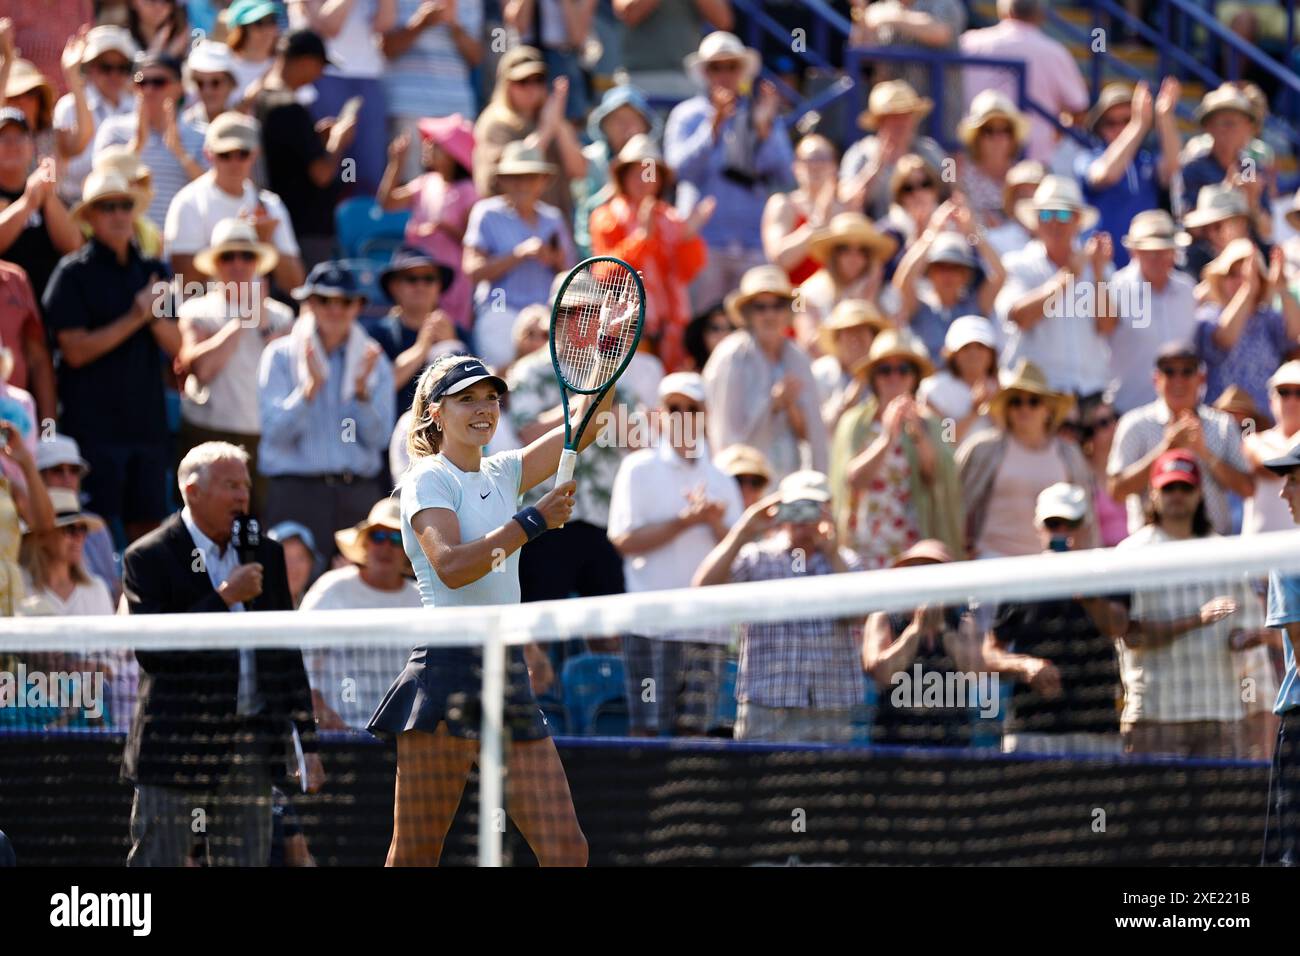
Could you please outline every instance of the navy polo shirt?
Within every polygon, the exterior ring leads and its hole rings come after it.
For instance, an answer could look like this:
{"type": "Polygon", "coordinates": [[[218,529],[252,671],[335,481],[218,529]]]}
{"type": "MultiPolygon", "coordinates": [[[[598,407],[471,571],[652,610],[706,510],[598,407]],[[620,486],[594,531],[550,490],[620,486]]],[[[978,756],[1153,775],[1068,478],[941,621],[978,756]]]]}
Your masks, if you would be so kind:
{"type": "Polygon", "coordinates": [[[1106,147],[1100,145],[1078,155],[1075,162],[1075,174],[1082,186],[1083,196],[1086,202],[1098,208],[1100,217],[1097,229],[1109,233],[1114,241],[1114,262],[1116,269],[1127,265],[1130,257],[1120,240],[1127,232],[1132,219],[1138,213],[1156,208],[1159,204],[1159,190],[1157,158],[1151,151],[1144,148],[1139,149],[1133,160],[1114,184],[1103,188],[1095,188],[1089,184],[1087,174],[1089,166],[1103,155],[1106,147]]]}
{"type": "MultiPolygon", "coordinates": [[[[60,429],[85,444],[124,444],[166,441],[168,435],[163,390],[163,353],[146,325],[114,349],[79,369],[61,361],[57,377],[61,412],[60,429]]],[[[108,247],[92,238],[77,250],[63,257],[55,268],[43,297],[46,325],[56,346],[58,332],[80,328],[91,332],[109,325],[129,312],[136,294],[148,284],[151,274],[170,279],[171,271],[162,260],[143,257],[132,242],[124,265],[108,247]]]]}
{"type": "MultiPolygon", "coordinates": [[[[370,336],[378,342],[389,359],[395,364],[398,357],[415,343],[418,333],[402,324],[395,313],[391,313],[381,318],[363,322],[363,326],[370,336]]],[[[397,393],[396,406],[399,415],[411,406],[420,375],[423,370],[423,365],[397,393]]]]}
{"type": "Polygon", "coordinates": [[[1182,201],[1184,214],[1195,208],[1200,189],[1206,186],[1222,183],[1227,172],[1210,152],[1187,163],[1180,168],[1183,187],[1182,201]]]}

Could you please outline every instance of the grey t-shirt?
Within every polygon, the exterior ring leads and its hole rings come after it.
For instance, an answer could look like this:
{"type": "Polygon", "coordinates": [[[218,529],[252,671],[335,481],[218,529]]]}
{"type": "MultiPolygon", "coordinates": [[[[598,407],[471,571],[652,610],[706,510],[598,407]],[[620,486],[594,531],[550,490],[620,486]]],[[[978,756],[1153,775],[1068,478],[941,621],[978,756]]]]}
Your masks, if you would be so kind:
{"type": "Polygon", "coordinates": [[[426,557],[411,527],[411,518],[427,508],[443,508],[453,511],[459,521],[461,543],[481,538],[511,520],[517,509],[522,471],[522,451],[512,450],[482,458],[479,472],[464,472],[439,454],[415,461],[401,479],[399,490],[403,547],[412,564],[423,605],[430,607],[498,605],[520,603],[521,595],[518,570],[519,552],[515,551],[505,561],[500,572],[489,572],[476,581],[457,589],[450,588],[442,582],[426,557]]]}
{"type": "Polygon", "coordinates": [[[630,71],[682,70],[684,58],[697,49],[703,22],[693,0],[660,0],[659,4],[649,16],[634,27],[624,27],[623,66],[630,71]]]}

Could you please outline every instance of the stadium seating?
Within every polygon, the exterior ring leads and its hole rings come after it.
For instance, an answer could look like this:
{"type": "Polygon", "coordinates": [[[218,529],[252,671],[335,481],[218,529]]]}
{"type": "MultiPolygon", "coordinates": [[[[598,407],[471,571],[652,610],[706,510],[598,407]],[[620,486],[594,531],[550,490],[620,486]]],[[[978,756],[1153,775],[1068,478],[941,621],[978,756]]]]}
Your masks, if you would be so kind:
{"type": "Polygon", "coordinates": [[[568,732],[577,735],[595,733],[600,714],[605,714],[602,723],[611,721],[608,715],[617,714],[615,703],[623,705],[624,723],[626,725],[626,703],[624,699],[624,670],[621,656],[614,654],[588,654],[572,657],[565,662],[561,677],[564,704],[568,719],[568,732]]]}
{"type": "Polygon", "coordinates": [[[379,262],[387,261],[392,251],[402,242],[409,215],[408,211],[386,212],[370,197],[356,197],[341,202],[335,212],[337,239],[341,254],[346,259],[367,259],[379,262]]]}

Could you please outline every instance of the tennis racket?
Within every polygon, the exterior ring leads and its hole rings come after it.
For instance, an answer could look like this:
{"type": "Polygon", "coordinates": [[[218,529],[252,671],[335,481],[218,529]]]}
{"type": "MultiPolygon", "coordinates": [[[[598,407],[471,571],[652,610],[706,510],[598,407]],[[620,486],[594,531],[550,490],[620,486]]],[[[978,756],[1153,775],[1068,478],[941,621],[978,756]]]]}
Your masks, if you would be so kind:
{"type": "Polygon", "coordinates": [[[644,288],[638,273],[627,263],[615,257],[599,256],[584,260],[568,272],[552,306],[549,342],[554,371],[560,386],[566,438],[556,476],[557,486],[570,480],[574,472],[578,445],[603,397],[627,368],[641,338],[645,313],[644,288]],[[595,396],[581,421],[574,425],[570,407],[570,394],[595,396]]]}

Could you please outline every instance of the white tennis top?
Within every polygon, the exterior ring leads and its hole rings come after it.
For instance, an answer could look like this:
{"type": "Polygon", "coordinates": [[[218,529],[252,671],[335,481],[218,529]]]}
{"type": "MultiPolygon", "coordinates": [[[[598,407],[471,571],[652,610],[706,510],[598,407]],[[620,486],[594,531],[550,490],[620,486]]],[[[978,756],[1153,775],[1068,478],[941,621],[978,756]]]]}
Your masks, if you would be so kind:
{"type": "Polygon", "coordinates": [[[510,520],[518,509],[519,489],[522,473],[522,451],[511,450],[484,457],[477,472],[464,472],[439,454],[415,461],[399,482],[403,547],[414,568],[422,603],[430,607],[491,605],[519,603],[521,598],[518,569],[519,551],[515,551],[494,570],[472,583],[456,589],[449,588],[441,581],[424,554],[411,527],[411,519],[423,509],[443,508],[456,512],[462,543],[481,538],[510,520]]]}

